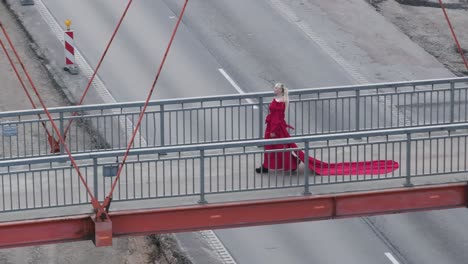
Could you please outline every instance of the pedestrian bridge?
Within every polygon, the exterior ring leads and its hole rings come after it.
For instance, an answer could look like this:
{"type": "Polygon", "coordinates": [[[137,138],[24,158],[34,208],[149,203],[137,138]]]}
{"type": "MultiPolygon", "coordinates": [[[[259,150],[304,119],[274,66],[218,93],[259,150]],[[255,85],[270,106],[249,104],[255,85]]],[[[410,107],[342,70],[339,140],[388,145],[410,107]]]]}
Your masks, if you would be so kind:
{"type": "Polygon", "coordinates": [[[138,132],[138,139],[123,166],[122,160],[126,153],[125,142],[142,107],[141,103],[70,107],[50,109],[62,129],[60,133],[70,132],[66,144],[71,147],[78,170],[73,167],[68,156],[63,154],[63,145],[55,152],[39,128],[50,123],[35,117],[44,113],[38,110],[0,113],[3,155],[0,165],[0,247],[8,247],[91,239],[99,246],[109,245],[113,236],[182,231],[324,219],[421,210],[467,207],[466,185],[468,134],[467,112],[468,78],[439,80],[298,90],[292,91],[288,120],[296,129],[293,137],[285,139],[262,140],[265,107],[271,99],[271,93],[263,93],[152,102],[151,109],[145,113],[144,123],[138,132]],[[317,175],[304,163],[295,171],[272,170],[263,174],[256,174],[253,169],[263,162],[264,145],[292,143],[306,154],[329,163],[370,160],[396,160],[400,166],[398,170],[385,175],[317,175]],[[71,119],[75,121],[69,131],[66,126],[71,119]],[[120,178],[115,177],[121,167],[120,178]]]}

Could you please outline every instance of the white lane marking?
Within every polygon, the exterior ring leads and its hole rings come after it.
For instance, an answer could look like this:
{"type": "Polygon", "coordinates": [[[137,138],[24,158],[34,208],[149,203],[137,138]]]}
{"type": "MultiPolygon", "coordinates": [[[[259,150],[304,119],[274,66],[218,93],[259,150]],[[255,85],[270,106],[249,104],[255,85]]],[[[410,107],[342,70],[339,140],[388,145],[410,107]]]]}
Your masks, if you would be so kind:
{"type": "MultiPolygon", "coordinates": [[[[224,69],[220,68],[218,70],[239,93],[240,94],[245,94],[245,93],[237,84],[226,72],[224,69]]],[[[251,104],[255,104],[254,103],[252,99],[246,99],[247,102],[251,104]]],[[[253,106],[254,109],[258,109],[258,106],[253,106]]]]}
{"type": "Polygon", "coordinates": [[[200,231],[201,235],[204,237],[211,247],[218,255],[222,262],[222,264],[236,264],[236,262],[222,243],[217,236],[212,230],[207,230],[205,231],[200,231]]]}
{"type": "Polygon", "coordinates": [[[392,263],[393,264],[399,264],[399,263],[394,257],[391,253],[387,252],[385,254],[387,257],[392,263]]]}
{"type": "MultiPolygon", "coordinates": [[[[273,8],[277,10],[286,20],[300,28],[303,33],[309,38],[317,45],[330,57],[339,65],[359,84],[366,84],[370,82],[350,63],[335,50],[324,40],[316,33],[312,29],[304,20],[299,18],[298,15],[281,0],[269,0],[273,8]]],[[[401,124],[411,125],[411,120],[407,117],[403,116],[403,115],[392,103],[392,102],[388,96],[384,97],[386,98],[378,97],[378,101],[386,107],[390,108],[390,113],[396,116],[401,124]]]]}
{"type": "Polygon", "coordinates": [[[312,30],[306,22],[298,17],[291,8],[290,8],[280,0],[269,0],[275,8],[280,11],[283,16],[289,21],[299,27],[303,32],[307,36],[314,42],[327,54],[349,74],[356,82],[360,84],[365,84],[370,82],[361,74],[350,64],[332,48],[317,34],[312,30]]]}
{"type": "Polygon", "coordinates": [[[240,94],[244,94],[245,93],[237,84],[224,70],[225,69],[220,68],[218,69],[220,72],[229,82],[240,94]]]}
{"type": "MultiPolygon", "coordinates": [[[[64,33],[63,29],[59,25],[59,24],[41,0],[36,0],[35,5],[38,11],[41,15],[57,38],[63,43],[64,39],[64,33]]],[[[99,77],[96,75],[92,83],[93,86],[101,98],[106,104],[115,103],[117,102],[106,87],[99,77]]],[[[75,52],[76,62],[83,74],[85,76],[89,79],[92,77],[93,71],[91,67],[84,58],[79,50],[75,46],[75,52]]],[[[121,117],[120,116],[119,120],[121,127],[126,128],[127,131],[126,134],[129,140],[133,133],[134,127],[133,122],[129,118],[121,117]]],[[[143,147],[147,147],[147,143],[144,137],[137,133],[134,141],[134,145],[143,147]]],[[[111,110],[115,114],[121,114],[120,110],[111,110]]]]}

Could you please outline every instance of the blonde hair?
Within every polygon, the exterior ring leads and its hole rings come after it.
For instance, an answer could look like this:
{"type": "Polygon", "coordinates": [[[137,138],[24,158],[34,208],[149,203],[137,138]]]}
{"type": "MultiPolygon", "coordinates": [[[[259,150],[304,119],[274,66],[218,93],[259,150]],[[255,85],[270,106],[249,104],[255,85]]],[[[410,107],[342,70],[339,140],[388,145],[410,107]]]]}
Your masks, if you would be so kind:
{"type": "Polygon", "coordinates": [[[289,103],[289,101],[288,88],[282,83],[276,83],[274,87],[276,88],[280,88],[282,91],[283,99],[286,105],[286,109],[289,103]]]}

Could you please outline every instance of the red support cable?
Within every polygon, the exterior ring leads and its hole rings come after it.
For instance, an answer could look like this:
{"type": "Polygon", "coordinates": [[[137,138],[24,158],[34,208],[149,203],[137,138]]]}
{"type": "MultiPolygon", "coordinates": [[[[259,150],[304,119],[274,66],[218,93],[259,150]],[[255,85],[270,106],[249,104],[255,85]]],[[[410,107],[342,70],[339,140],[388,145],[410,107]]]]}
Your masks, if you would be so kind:
{"type": "Polygon", "coordinates": [[[120,177],[120,175],[124,166],[129,153],[130,149],[133,144],[136,134],[140,126],[145,112],[147,107],[155,88],[155,86],[159,78],[160,74],[165,62],[176,33],[185,11],[186,7],[188,3],[188,0],[186,0],[181,11],[179,17],[175,26],[172,33],[171,37],[160,65],[154,80],[151,88],[139,117],[138,121],[134,130],[131,138],[126,150],[123,160],[119,167],[116,178],[113,183],[110,191],[103,204],[104,207],[109,207],[111,198],[116,185],[120,177]]]}
{"type": "MultiPolygon", "coordinates": [[[[34,109],[38,109],[32,98],[19,72],[6,47],[0,38],[0,44],[17,77],[30,102],[34,109]]],[[[56,153],[60,151],[60,147],[49,131],[47,127],[40,114],[37,115],[39,119],[46,132],[48,141],[51,148],[51,153],[56,153]]],[[[8,42],[10,47],[15,55],[19,63],[23,66],[23,63],[16,50],[3,25],[0,20],[0,27],[8,42]]]]}
{"type": "MultiPolygon", "coordinates": [[[[141,124],[142,119],[157,82],[171,46],[180,23],[186,8],[188,0],[186,0],[179,16],[179,18],[173,31],[168,45],[162,61],[160,65],[151,89],[147,98],[132,136],[127,148],[123,161],[119,168],[116,178],[109,193],[104,202],[100,204],[91,192],[82,175],[78,166],[58,129],[33,82],[23,64],[21,62],[21,65],[27,77],[47,116],[59,138],[59,141],[63,146],[72,164],[79,176],[87,191],[96,214],[96,219],[100,219],[102,220],[109,219],[107,210],[110,205],[110,199],[120,176],[121,172],[129,153],[131,147],[135,138],[135,136],[141,124]]],[[[112,36],[101,58],[98,66],[89,82],[81,99],[80,100],[80,104],[81,104],[106,54],[108,49],[118,30],[133,0],[130,0],[119,22],[117,27],[112,36]]],[[[71,125],[71,121],[67,127],[67,131],[71,125]]],[[[5,33],[8,39],[8,36],[5,31],[5,33]]]]}
{"type": "MultiPolygon", "coordinates": [[[[1,39],[0,40],[0,44],[6,56],[16,75],[18,79],[30,102],[34,109],[38,109],[37,108],[29,92],[26,87],[25,83],[24,83],[22,78],[19,73],[19,72],[14,63],[14,62],[9,54],[9,53],[6,47],[1,39]]],[[[0,26],[3,30],[3,27],[0,21],[0,26]]]]}
{"type": "Polygon", "coordinates": [[[451,23],[442,0],[439,0],[440,5],[450,29],[453,37],[457,46],[457,48],[461,56],[465,66],[468,71],[468,63],[465,57],[462,49],[457,38],[454,30],[451,23]]]}
{"type": "MultiPolygon", "coordinates": [[[[107,212],[103,212],[102,208],[97,200],[93,195],[89,187],[83,177],[78,166],[71,153],[62,136],[61,135],[59,130],[53,119],[37,89],[23,63],[20,60],[20,65],[28,80],[31,85],[33,90],[46,114],[53,128],[54,132],[58,135],[60,142],[63,146],[70,159],[70,160],[78,174],[80,179],[84,185],[90,197],[93,207],[96,211],[101,213],[100,216],[104,215],[107,216],[107,212]]],[[[8,34],[5,30],[4,33],[7,39],[10,39],[8,34]]],[[[12,46],[12,49],[15,50],[14,46],[12,46]]],[[[1,20],[0,25],[2,25],[1,20]]]]}
{"type": "MultiPolygon", "coordinates": [[[[105,50],[101,56],[101,57],[95,70],[94,71],[92,76],[88,82],[88,83],[82,95],[78,104],[76,105],[80,105],[83,103],[84,99],[87,94],[94,79],[107,53],[109,48],[115,37],[133,1],[134,0],[130,0],[127,5],[122,16],[121,17],[105,49],[105,50]]],[[[71,118],[64,132],[64,137],[65,139],[68,132],[73,121],[71,118]]],[[[77,112],[73,112],[72,116],[76,116],[78,114],[77,112]]]]}

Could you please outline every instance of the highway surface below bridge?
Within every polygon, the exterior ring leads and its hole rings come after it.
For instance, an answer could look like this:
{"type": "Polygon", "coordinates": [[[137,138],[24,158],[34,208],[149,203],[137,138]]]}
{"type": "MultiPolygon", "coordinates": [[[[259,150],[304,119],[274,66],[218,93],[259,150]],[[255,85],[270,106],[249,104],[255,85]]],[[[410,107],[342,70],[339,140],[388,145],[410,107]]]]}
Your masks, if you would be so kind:
{"type": "MultiPolygon", "coordinates": [[[[414,44],[363,1],[356,0],[338,4],[325,1],[263,0],[258,1],[194,0],[189,3],[187,12],[170,54],[153,99],[199,96],[242,92],[267,91],[275,81],[282,81],[292,88],[316,87],[371,82],[449,77],[450,73],[440,64],[414,44]]],[[[447,211],[349,219],[343,220],[219,230],[215,232],[236,263],[464,263],[468,257],[465,247],[468,240],[468,232],[462,226],[468,219],[466,210],[447,211]]],[[[100,72],[100,76],[113,96],[118,101],[143,100],[146,96],[183,1],[159,1],[135,1],[112,47],[100,72]]],[[[89,63],[94,67],[127,1],[62,1],[42,0],[58,22],[70,18],[77,36],[76,44],[89,63]]],[[[185,248],[196,248],[188,233],[180,236],[185,248]]],[[[211,262],[200,255],[197,263],[211,262]]]]}

